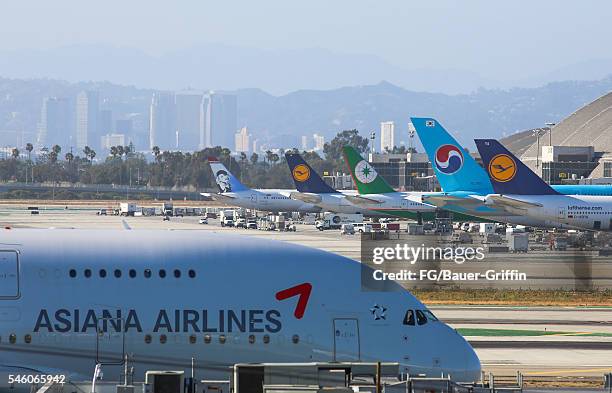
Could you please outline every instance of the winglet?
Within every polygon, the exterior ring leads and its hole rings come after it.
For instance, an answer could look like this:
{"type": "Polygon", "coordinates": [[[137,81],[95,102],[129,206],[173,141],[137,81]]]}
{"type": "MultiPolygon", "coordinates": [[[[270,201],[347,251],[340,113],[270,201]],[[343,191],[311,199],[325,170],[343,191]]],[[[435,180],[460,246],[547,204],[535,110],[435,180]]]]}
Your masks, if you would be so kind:
{"type": "Polygon", "coordinates": [[[343,150],[345,161],[348,167],[352,177],[357,187],[359,193],[364,195],[369,194],[391,193],[396,191],[378,174],[371,164],[366,161],[352,146],[344,146],[343,150]]]}
{"type": "Polygon", "coordinates": [[[508,150],[499,142],[493,139],[476,139],[475,143],[482,158],[484,167],[488,174],[494,189],[496,193],[503,194],[530,195],[555,195],[559,193],[552,188],[508,150]]]}
{"type": "Polygon", "coordinates": [[[326,183],[324,181],[314,169],[304,160],[300,154],[288,152],[285,155],[288,166],[297,190],[297,191],[307,193],[336,193],[337,191],[326,183]]]}

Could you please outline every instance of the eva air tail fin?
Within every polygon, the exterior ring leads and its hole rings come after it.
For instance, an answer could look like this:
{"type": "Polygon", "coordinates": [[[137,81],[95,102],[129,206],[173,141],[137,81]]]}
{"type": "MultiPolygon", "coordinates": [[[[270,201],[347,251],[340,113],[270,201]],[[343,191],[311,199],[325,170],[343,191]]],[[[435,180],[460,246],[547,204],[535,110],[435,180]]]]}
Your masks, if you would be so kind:
{"type": "Polygon", "coordinates": [[[378,175],[375,169],[351,146],[344,146],[343,151],[345,160],[359,193],[363,195],[370,194],[376,194],[391,193],[395,191],[382,177],[378,175]]]}
{"type": "Polygon", "coordinates": [[[432,118],[413,118],[411,120],[430,160],[431,165],[444,192],[466,191],[481,194],[488,194],[492,192],[491,182],[486,172],[457,141],[453,136],[449,134],[439,122],[432,118]]]}
{"type": "Polygon", "coordinates": [[[249,189],[241,183],[217,158],[213,157],[209,157],[208,161],[209,161],[216,183],[221,193],[242,191],[249,189]]]}
{"type": "Polygon", "coordinates": [[[302,193],[336,193],[337,191],[326,183],[324,181],[319,175],[303,158],[299,153],[295,153],[287,152],[285,155],[288,166],[297,190],[302,193]]]}

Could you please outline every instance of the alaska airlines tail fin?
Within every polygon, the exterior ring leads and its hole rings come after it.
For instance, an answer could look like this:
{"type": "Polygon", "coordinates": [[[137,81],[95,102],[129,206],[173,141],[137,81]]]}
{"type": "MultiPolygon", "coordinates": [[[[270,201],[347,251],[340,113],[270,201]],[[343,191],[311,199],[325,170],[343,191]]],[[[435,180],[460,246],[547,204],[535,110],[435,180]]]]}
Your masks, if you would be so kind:
{"type": "Polygon", "coordinates": [[[248,188],[243,185],[217,158],[213,157],[209,157],[208,161],[209,161],[216,183],[221,193],[232,192],[247,190],[248,188]]]}
{"type": "Polygon", "coordinates": [[[287,152],[285,155],[292,177],[296,187],[297,191],[305,193],[336,193],[337,191],[326,183],[324,181],[319,175],[302,157],[299,153],[295,153],[287,152]]]}
{"type": "Polygon", "coordinates": [[[432,118],[419,118],[413,117],[411,120],[431,162],[431,165],[444,192],[466,191],[484,194],[492,193],[492,186],[487,174],[483,169],[470,155],[441,125],[438,121],[432,118]]]}
{"type": "Polygon", "coordinates": [[[504,194],[531,195],[544,195],[559,194],[553,189],[536,174],[509,151],[499,142],[493,139],[476,139],[475,142],[491,181],[495,193],[504,194]]]}
{"type": "Polygon", "coordinates": [[[372,194],[391,193],[395,191],[382,177],[378,175],[375,169],[351,146],[344,146],[343,150],[346,163],[353,179],[357,187],[359,194],[372,194]]]}

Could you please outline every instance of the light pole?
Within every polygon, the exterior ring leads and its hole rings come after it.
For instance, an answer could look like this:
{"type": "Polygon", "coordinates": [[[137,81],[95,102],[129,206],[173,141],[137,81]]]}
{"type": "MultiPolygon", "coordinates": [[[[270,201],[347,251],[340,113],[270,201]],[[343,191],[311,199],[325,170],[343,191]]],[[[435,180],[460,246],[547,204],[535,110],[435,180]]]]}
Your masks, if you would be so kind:
{"type": "Polygon", "coordinates": [[[548,122],[544,124],[547,126],[547,127],[549,131],[549,146],[552,146],[552,128],[557,124],[552,122],[548,122]]]}
{"type": "Polygon", "coordinates": [[[374,142],[375,144],[376,135],[375,131],[372,131],[370,134],[371,146],[370,150],[372,154],[373,153],[375,152],[374,142]]]}
{"type": "Polygon", "coordinates": [[[542,129],[538,128],[536,129],[534,129],[533,131],[534,137],[535,135],[537,139],[537,143],[536,162],[536,168],[539,168],[539,162],[540,148],[539,137],[540,139],[542,129]]]}

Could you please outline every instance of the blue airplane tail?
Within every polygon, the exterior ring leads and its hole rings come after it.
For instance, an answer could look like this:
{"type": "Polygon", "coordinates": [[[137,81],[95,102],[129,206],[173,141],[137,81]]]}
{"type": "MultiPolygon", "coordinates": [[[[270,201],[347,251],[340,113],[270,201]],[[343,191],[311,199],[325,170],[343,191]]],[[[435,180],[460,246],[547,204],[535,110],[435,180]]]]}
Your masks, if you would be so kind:
{"type": "Polygon", "coordinates": [[[248,187],[244,186],[217,158],[213,157],[209,157],[208,160],[215,178],[215,181],[221,193],[230,192],[234,192],[248,190],[248,187]]]}
{"type": "Polygon", "coordinates": [[[483,169],[471,156],[444,128],[438,121],[432,118],[420,118],[412,117],[411,121],[425,149],[437,178],[444,192],[466,191],[483,194],[489,194],[493,190],[487,174],[483,169]]]}
{"type": "Polygon", "coordinates": [[[296,187],[297,191],[307,193],[336,193],[337,191],[326,183],[323,180],[315,170],[304,160],[300,154],[288,152],[285,155],[292,177],[296,187]]]}
{"type": "Polygon", "coordinates": [[[476,139],[475,142],[491,181],[494,191],[500,194],[535,195],[548,195],[559,194],[530,169],[499,142],[493,139],[476,139]]]}

